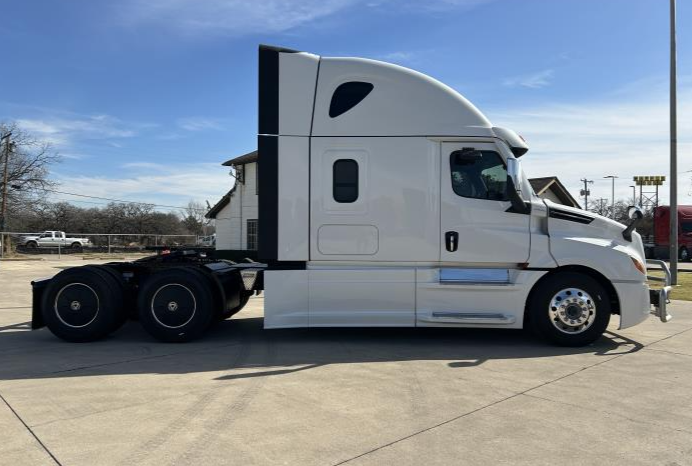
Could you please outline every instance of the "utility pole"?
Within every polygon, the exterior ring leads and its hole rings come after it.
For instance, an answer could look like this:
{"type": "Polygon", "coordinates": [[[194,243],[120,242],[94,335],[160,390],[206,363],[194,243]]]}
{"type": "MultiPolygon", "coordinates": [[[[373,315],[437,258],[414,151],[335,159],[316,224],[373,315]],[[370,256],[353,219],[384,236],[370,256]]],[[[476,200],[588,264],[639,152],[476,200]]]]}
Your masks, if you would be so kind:
{"type": "Polygon", "coordinates": [[[2,200],[2,204],[0,208],[0,246],[4,252],[6,245],[5,237],[4,233],[6,224],[7,192],[8,172],[11,143],[11,132],[10,132],[0,138],[0,142],[4,140],[4,170],[3,179],[2,200]]]}
{"type": "Polygon", "coordinates": [[[613,175],[609,175],[604,177],[604,179],[606,179],[610,178],[612,181],[612,187],[611,208],[611,218],[615,218],[614,204],[615,196],[614,191],[614,187],[615,179],[619,177],[617,176],[613,175]]]}
{"type": "Polygon", "coordinates": [[[584,198],[584,210],[588,210],[588,197],[590,194],[590,192],[587,185],[593,183],[593,180],[589,180],[585,178],[584,178],[580,180],[584,183],[584,189],[580,191],[582,192],[580,193],[584,198]]]}
{"type": "Polygon", "coordinates": [[[670,175],[671,179],[670,188],[670,251],[671,279],[672,285],[677,285],[678,279],[678,235],[677,180],[677,102],[676,87],[677,89],[676,76],[677,72],[676,67],[676,0],[670,0],[670,175]]]}

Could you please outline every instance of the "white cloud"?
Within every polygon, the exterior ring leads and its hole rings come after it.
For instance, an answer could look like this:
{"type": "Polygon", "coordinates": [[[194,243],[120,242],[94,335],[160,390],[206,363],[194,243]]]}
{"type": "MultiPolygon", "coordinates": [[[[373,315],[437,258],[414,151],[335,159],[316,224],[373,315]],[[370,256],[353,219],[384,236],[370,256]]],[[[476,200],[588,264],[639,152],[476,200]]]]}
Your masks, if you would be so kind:
{"type": "Polygon", "coordinates": [[[273,33],[282,32],[323,17],[331,15],[359,2],[359,0],[266,0],[261,1],[243,0],[130,0],[122,11],[126,12],[125,18],[136,23],[158,23],[180,29],[187,33],[203,32],[207,34],[221,33],[236,36],[254,33],[273,33]]]}
{"type": "Polygon", "coordinates": [[[74,139],[114,139],[129,138],[135,136],[138,128],[133,125],[127,125],[117,118],[107,115],[96,115],[90,116],[70,115],[66,117],[60,116],[49,116],[38,118],[25,118],[16,120],[18,126],[34,135],[40,139],[59,146],[66,145],[74,139]]]}
{"type": "Polygon", "coordinates": [[[378,56],[377,58],[384,61],[391,62],[408,62],[415,58],[416,53],[409,51],[395,51],[378,56]]]}
{"type": "Polygon", "coordinates": [[[503,83],[505,86],[512,87],[523,87],[533,89],[541,88],[550,85],[554,75],[554,69],[548,69],[529,74],[512,77],[505,79],[503,83]]]}
{"type": "Polygon", "coordinates": [[[228,123],[224,120],[215,118],[195,117],[190,117],[186,118],[181,118],[177,120],[177,125],[181,128],[187,131],[221,130],[225,129],[228,123]]]}
{"type": "Polygon", "coordinates": [[[203,35],[220,34],[235,36],[268,33],[281,33],[339,13],[350,7],[359,6],[382,9],[389,12],[408,11],[438,13],[456,9],[469,9],[495,0],[431,0],[423,2],[411,0],[404,1],[390,0],[246,0],[128,0],[117,5],[123,22],[136,25],[154,23],[181,31],[190,35],[203,35]]]}
{"type": "MultiPolygon", "coordinates": [[[[142,162],[123,164],[129,176],[87,176],[81,175],[73,176],[62,174],[56,169],[55,178],[60,184],[58,190],[92,196],[121,199],[136,202],[184,206],[191,199],[203,202],[208,200],[212,205],[232,187],[233,180],[228,174],[228,170],[216,163],[181,164],[161,164],[142,162]]],[[[55,195],[69,200],[69,195],[55,195]]]]}
{"type": "MultiPolygon", "coordinates": [[[[529,177],[558,176],[576,198],[582,185],[579,179],[584,178],[596,181],[591,187],[592,198],[611,198],[611,182],[602,178],[612,174],[620,177],[616,182],[616,198],[631,198],[632,175],[669,175],[669,145],[668,100],[665,94],[657,94],[642,100],[642,94],[618,96],[617,100],[569,105],[552,104],[529,109],[509,109],[489,114],[494,124],[511,128],[524,136],[531,149],[522,161],[529,177]]],[[[678,106],[678,173],[692,169],[692,92],[689,88],[680,93],[678,106]]],[[[692,186],[689,174],[679,174],[678,189],[681,203],[692,203],[688,194],[692,186]]],[[[660,191],[662,199],[667,200],[669,187],[667,182],[660,191]]]]}

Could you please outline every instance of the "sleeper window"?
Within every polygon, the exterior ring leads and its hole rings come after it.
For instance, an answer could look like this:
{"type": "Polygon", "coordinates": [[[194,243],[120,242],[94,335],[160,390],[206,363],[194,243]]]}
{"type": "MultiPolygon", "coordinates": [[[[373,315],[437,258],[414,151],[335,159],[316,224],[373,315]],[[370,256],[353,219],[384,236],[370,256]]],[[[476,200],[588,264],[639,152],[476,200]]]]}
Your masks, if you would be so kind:
{"type": "Polygon", "coordinates": [[[333,167],[333,197],[336,202],[343,203],[351,203],[357,200],[359,192],[358,187],[358,163],[352,159],[339,159],[334,162],[333,167]]]}
{"type": "Polygon", "coordinates": [[[339,85],[334,92],[330,103],[329,114],[330,118],[335,118],[351,109],[361,102],[373,89],[373,84],[365,82],[353,81],[339,85]]]}
{"type": "Polygon", "coordinates": [[[507,201],[507,172],[503,161],[498,153],[491,151],[477,151],[475,157],[464,157],[462,151],[451,152],[450,159],[451,181],[454,192],[461,197],[502,201],[507,201]]]}

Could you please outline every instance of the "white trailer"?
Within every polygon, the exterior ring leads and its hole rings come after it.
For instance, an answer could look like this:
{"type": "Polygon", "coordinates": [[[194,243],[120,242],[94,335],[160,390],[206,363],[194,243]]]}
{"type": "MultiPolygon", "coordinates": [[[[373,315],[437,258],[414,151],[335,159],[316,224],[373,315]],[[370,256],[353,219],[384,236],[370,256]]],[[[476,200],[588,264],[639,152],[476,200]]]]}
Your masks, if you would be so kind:
{"type": "MultiPolygon", "coordinates": [[[[185,340],[200,336],[216,315],[228,316],[239,310],[253,291],[265,290],[264,328],[311,327],[483,327],[516,329],[528,326],[545,339],[561,345],[585,345],[601,337],[613,313],[619,315],[620,329],[636,325],[653,313],[665,322],[669,280],[661,290],[649,290],[642,240],[633,229],[641,213],[632,208],[632,223],[627,226],[592,213],[544,201],[534,194],[518,159],[529,150],[524,140],[511,130],[495,127],[475,106],[451,88],[423,74],[400,66],[359,58],[328,58],[276,47],[260,46],[258,160],[259,206],[259,262],[234,264],[183,255],[109,266],[125,293],[121,307],[130,299],[136,299],[140,320],[150,333],[164,340],[185,340]]],[[[93,339],[87,328],[101,312],[97,291],[78,286],[68,269],[52,281],[35,283],[35,320],[67,339],[93,339]],[[79,320],[82,296],[90,297],[91,313],[79,320]],[[65,317],[73,317],[73,328],[64,330],[65,317]]],[[[104,335],[121,320],[115,318],[97,334],[104,335]]]]}

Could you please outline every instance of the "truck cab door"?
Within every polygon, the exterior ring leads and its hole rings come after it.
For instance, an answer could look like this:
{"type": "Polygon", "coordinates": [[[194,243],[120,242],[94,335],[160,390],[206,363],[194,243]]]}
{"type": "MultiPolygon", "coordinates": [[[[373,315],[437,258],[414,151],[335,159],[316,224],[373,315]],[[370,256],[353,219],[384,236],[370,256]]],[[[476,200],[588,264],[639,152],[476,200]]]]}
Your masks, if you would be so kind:
{"type": "Polygon", "coordinates": [[[51,232],[45,232],[41,234],[37,240],[38,245],[41,246],[51,246],[53,241],[53,236],[51,232]]]}
{"type": "Polygon", "coordinates": [[[528,262],[530,247],[530,215],[515,212],[509,199],[508,192],[506,163],[502,153],[503,149],[492,143],[452,142],[441,144],[441,237],[440,258],[441,262],[467,263],[477,265],[508,265],[528,262]]]}

